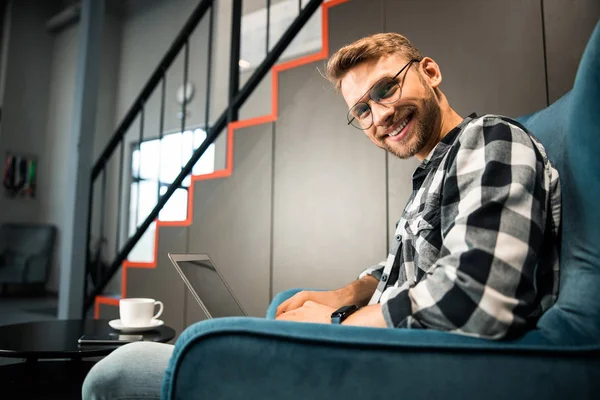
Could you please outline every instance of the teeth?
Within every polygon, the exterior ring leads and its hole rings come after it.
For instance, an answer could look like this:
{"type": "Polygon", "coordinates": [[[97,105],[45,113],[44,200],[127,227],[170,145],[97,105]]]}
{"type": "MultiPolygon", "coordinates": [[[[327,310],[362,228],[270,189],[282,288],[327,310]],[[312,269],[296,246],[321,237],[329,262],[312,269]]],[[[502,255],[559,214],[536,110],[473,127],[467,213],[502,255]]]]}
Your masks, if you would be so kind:
{"type": "Polygon", "coordinates": [[[395,135],[399,134],[402,129],[407,125],[409,118],[408,118],[403,121],[403,122],[399,124],[397,128],[389,134],[390,137],[397,136],[395,135]]]}

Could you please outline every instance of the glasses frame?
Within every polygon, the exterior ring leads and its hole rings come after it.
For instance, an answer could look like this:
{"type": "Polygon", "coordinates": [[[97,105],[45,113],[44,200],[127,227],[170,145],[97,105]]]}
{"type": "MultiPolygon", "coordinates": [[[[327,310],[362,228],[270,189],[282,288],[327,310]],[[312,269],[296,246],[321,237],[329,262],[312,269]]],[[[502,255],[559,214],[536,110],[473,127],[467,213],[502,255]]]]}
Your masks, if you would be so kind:
{"type": "Polygon", "coordinates": [[[421,62],[417,59],[412,59],[398,71],[398,73],[391,78],[395,82],[398,87],[399,95],[397,99],[388,103],[384,103],[377,101],[371,97],[370,93],[374,87],[384,80],[390,79],[389,77],[384,77],[380,79],[371,86],[361,97],[362,98],[367,95],[369,96],[368,101],[360,101],[354,104],[349,110],[347,114],[348,125],[351,125],[355,128],[361,130],[366,130],[372,127],[374,122],[372,115],[372,109],[368,102],[371,100],[378,104],[385,105],[389,104],[393,104],[399,100],[402,95],[402,88],[396,80],[398,76],[414,62],[421,62]],[[353,108],[359,104],[365,104],[369,109],[371,113],[371,123],[368,127],[364,128],[360,128],[351,123],[356,119],[356,118],[350,114],[353,108]]]}

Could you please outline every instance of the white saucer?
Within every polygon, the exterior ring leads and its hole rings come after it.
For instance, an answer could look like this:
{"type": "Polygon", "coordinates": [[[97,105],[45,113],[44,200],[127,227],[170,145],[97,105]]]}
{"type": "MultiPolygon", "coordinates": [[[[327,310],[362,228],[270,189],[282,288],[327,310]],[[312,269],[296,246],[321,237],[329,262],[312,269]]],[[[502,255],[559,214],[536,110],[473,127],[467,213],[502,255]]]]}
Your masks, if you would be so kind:
{"type": "Polygon", "coordinates": [[[160,327],[165,323],[161,320],[157,319],[153,319],[150,325],[146,326],[139,326],[131,327],[123,326],[120,319],[117,319],[109,321],[109,326],[116,330],[123,332],[142,332],[154,329],[160,327]]]}

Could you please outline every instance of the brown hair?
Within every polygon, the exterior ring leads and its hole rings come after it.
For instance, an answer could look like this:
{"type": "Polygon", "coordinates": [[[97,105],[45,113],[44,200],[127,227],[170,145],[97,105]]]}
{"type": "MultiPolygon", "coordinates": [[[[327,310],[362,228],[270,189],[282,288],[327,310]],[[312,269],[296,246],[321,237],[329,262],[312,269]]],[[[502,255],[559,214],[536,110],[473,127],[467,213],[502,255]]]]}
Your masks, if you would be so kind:
{"type": "Polygon", "coordinates": [[[422,56],[419,50],[405,37],[396,33],[381,33],[360,39],[339,49],[329,60],[326,66],[325,77],[339,90],[341,86],[341,81],[348,71],[361,62],[377,59],[386,55],[397,54],[404,55],[409,62],[412,59],[422,60],[422,56]]]}

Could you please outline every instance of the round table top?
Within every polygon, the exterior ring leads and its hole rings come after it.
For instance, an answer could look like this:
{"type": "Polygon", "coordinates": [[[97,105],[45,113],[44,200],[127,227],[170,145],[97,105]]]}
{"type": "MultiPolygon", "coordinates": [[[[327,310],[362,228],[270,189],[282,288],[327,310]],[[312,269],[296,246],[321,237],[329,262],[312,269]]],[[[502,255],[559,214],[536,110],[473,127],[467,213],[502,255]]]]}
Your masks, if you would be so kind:
{"type": "MultiPolygon", "coordinates": [[[[83,334],[94,335],[101,335],[116,331],[108,325],[108,320],[99,320],[88,319],[84,320],[58,320],[31,322],[0,326],[0,357],[37,358],[76,358],[102,356],[106,355],[115,350],[120,345],[79,345],[78,340],[83,334]]],[[[175,337],[175,331],[169,327],[164,325],[151,331],[141,332],[144,341],[167,342],[175,337]]]]}

